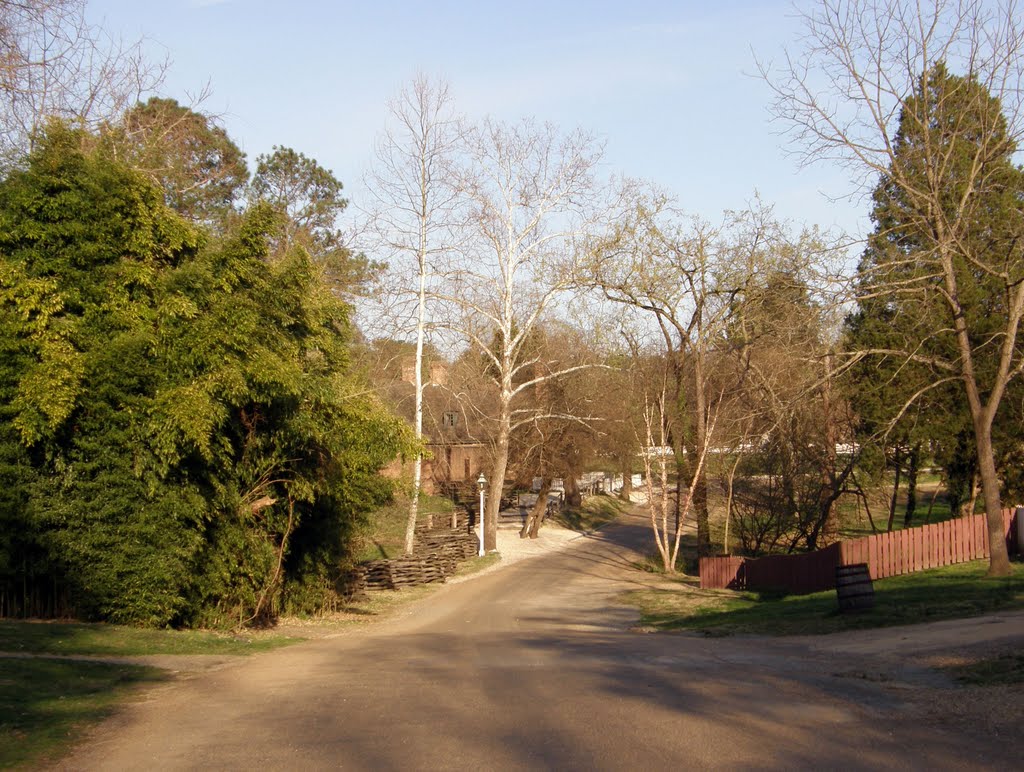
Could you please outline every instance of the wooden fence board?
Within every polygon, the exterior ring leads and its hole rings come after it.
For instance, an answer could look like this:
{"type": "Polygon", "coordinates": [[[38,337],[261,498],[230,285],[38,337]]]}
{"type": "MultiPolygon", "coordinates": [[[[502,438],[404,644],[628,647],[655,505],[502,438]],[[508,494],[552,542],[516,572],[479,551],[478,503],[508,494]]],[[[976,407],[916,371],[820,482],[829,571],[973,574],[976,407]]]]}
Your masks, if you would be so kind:
{"type": "MultiPolygon", "coordinates": [[[[812,553],[751,559],[739,557],[700,558],[701,588],[769,589],[778,587],[798,594],[833,588],[835,566],[867,562],[872,580],[969,561],[990,556],[987,521],[983,514],[845,541],[812,553]]],[[[1016,530],[1024,526],[1024,508],[1003,510],[1003,530],[1011,555],[1017,552],[1016,530]]]]}

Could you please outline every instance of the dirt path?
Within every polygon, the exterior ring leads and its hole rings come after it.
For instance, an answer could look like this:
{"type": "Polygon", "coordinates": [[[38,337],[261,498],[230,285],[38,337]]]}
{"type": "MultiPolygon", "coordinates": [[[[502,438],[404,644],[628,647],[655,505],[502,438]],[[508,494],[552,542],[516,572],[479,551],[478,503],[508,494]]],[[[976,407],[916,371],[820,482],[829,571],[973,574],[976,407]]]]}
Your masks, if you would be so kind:
{"type": "MultiPolygon", "coordinates": [[[[934,638],[915,630],[866,631],[821,639],[707,638],[691,635],[644,635],[630,632],[637,614],[615,600],[619,591],[648,581],[630,565],[648,538],[644,523],[628,519],[595,536],[568,541],[565,548],[441,590],[405,612],[370,629],[267,653],[153,689],[100,728],[60,769],[451,769],[515,769],[844,768],[1012,769],[1019,765],[1015,746],[986,726],[935,718],[927,711],[963,692],[915,664],[921,650],[934,657],[961,647],[969,630],[973,647],[1024,643],[1024,615],[1006,615],[1002,622],[963,621],[963,628],[944,622],[934,638]]],[[[1020,704],[1020,690],[1005,696],[1020,704]]]]}

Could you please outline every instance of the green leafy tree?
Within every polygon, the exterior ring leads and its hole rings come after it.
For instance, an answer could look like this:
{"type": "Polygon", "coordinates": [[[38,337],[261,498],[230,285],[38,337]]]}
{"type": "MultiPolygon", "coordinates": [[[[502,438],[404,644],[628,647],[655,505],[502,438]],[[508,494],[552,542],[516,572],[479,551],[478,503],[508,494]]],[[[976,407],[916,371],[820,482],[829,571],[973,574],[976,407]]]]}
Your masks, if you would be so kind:
{"type": "MultiPolygon", "coordinates": [[[[992,569],[996,574],[1008,572],[1000,513],[1001,502],[993,430],[1001,406],[1024,362],[1016,339],[1024,306],[1024,246],[1020,237],[1024,232],[1024,173],[1012,162],[1016,148],[998,100],[973,78],[951,75],[941,62],[923,74],[915,94],[903,103],[890,171],[884,173],[874,195],[876,228],[860,268],[861,315],[879,317],[860,326],[887,326],[879,345],[863,352],[895,360],[887,368],[907,368],[907,379],[918,388],[895,391],[906,405],[931,392],[955,386],[969,418],[986,508],[991,518],[992,569]]],[[[953,424],[961,409],[945,413],[953,424]]]]}
{"type": "Polygon", "coordinates": [[[295,246],[302,246],[324,270],[335,287],[347,294],[358,292],[383,266],[367,259],[365,255],[353,253],[346,245],[336,222],[349,203],[342,195],[343,185],[331,172],[316,161],[290,148],[275,146],[271,154],[259,156],[249,191],[251,200],[265,202],[283,215],[279,251],[286,251],[295,246]]]}
{"type": "Polygon", "coordinates": [[[776,95],[773,111],[788,124],[802,158],[844,164],[865,187],[877,181],[876,218],[891,246],[870,276],[862,276],[861,290],[891,298],[896,305],[916,309],[917,319],[905,319],[906,329],[916,334],[905,350],[874,350],[871,355],[894,356],[930,367],[936,381],[958,382],[969,410],[988,527],[991,575],[1011,573],[1002,526],[1000,489],[993,442],[996,419],[1010,387],[1024,369],[1018,338],[1024,307],[1024,246],[1021,241],[1020,170],[1012,163],[1022,125],[1020,78],[1024,57],[1021,17],[1010,2],[907,3],[884,0],[819,0],[798,13],[805,29],[797,52],[787,53],[777,71],[765,66],[763,73],[776,95]],[[963,77],[949,75],[946,62],[963,67],[963,77]]]}
{"type": "Polygon", "coordinates": [[[211,116],[200,113],[169,98],[154,97],[129,109],[120,122],[106,130],[106,140],[124,161],[141,171],[163,190],[166,203],[184,217],[196,223],[211,224],[221,223],[232,210],[248,180],[245,155],[211,116]]]}
{"type": "Polygon", "coordinates": [[[191,573],[199,542],[170,525],[202,517],[193,489],[158,486],[144,474],[139,421],[145,414],[145,392],[158,379],[150,351],[155,294],[159,275],[195,253],[201,236],[162,205],[159,192],[136,173],[99,156],[81,153],[82,135],[55,125],[30,159],[28,170],[12,174],[0,187],[0,247],[4,270],[4,347],[16,353],[5,369],[4,386],[11,396],[4,424],[5,440],[20,442],[33,466],[17,493],[24,505],[26,532],[49,556],[49,569],[69,583],[78,606],[88,616],[160,624],[173,618],[183,605],[176,591],[191,573]]]}
{"type": "Polygon", "coordinates": [[[348,309],[323,282],[305,250],[295,249],[270,262],[271,243],[279,236],[279,215],[261,205],[247,213],[234,233],[209,246],[202,232],[166,207],[162,190],[100,147],[83,153],[83,135],[57,125],[43,138],[25,168],[0,184],[0,349],[9,354],[0,367],[0,389],[6,398],[0,417],[0,475],[13,486],[0,501],[2,522],[24,526],[17,539],[4,537],[5,582],[24,577],[27,556],[32,558],[32,577],[66,585],[78,614],[134,624],[240,624],[271,621],[282,608],[322,609],[333,602],[351,529],[364,512],[389,492],[376,470],[407,447],[406,433],[350,374],[348,309]]]}

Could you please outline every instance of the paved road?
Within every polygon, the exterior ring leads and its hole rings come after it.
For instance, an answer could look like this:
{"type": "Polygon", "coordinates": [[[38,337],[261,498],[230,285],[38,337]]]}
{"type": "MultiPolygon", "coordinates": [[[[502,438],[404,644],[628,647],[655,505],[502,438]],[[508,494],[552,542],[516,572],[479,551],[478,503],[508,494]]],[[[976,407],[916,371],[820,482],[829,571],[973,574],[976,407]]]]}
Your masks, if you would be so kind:
{"type": "Polygon", "coordinates": [[[615,603],[614,595],[643,577],[630,568],[631,549],[649,538],[642,523],[627,521],[573,543],[568,549],[444,588],[409,614],[362,632],[312,642],[266,654],[184,681],[162,686],[103,727],[62,769],[319,769],[398,770],[469,769],[648,770],[706,768],[753,769],[1015,768],[1021,756],[1009,741],[992,745],[974,735],[905,719],[903,682],[935,678],[923,669],[905,668],[898,683],[865,675],[879,660],[868,638],[836,639],[721,639],[629,632],[636,613],[615,603]]]}

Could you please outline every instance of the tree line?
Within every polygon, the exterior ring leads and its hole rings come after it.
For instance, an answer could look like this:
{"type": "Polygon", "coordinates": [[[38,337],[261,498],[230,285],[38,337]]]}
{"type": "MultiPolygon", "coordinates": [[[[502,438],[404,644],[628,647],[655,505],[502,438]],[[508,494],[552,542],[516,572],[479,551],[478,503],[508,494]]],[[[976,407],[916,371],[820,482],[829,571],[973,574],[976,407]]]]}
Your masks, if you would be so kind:
{"type": "MultiPolygon", "coordinates": [[[[113,97],[105,114],[74,112],[80,93],[120,87],[108,73],[51,72],[28,55],[36,38],[67,37],[69,58],[88,56],[100,43],[81,22],[77,3],[3,5],[6,61],[24,92],[4,82],[10,102],[3,129],[6,153],[0,190],[0,589],[4,614],[66,614],[148,626],[265,624],[283,611],[319,611],[339,603],[352,531],[392,491],[377,470],[412,447],[410,433],[367,388],[352,361],[354,329],[345,293],[356,291],[373,264],[343,246],[335,218],[345,205],[340,182],[313,160],[284,146],[258,158],[251,178],[242,152],[211,117],[159,96],[126,107],[113,97]],[[40,77],[64,101],[40,104],[30,131],[25,129],[23,99],[40,77]]],[[[116,70],[122,54],[108,51],[116,70]]]]}
{"type": "Polygon", "coordinates": [[[256,159],[251,177],[244,155],[214,118],[154,93],[161,68],[142,65],[137,48],[106,48],[74,0],[2,5],[4,163],[0,183],[0,520],[0,582],[6,614],[60,609],[86,617],[152,625],[267,623],[283,611],[318,611],[338,603],[354,528],[396,489],[378,471],[396,457],[411,459],[407,550],[417,523],[430,388],[440,389],[488,449],[485,548],[493,549],[504,481],[564,477],[570,490],[587,466],[616,467],[627,485],[641,466],[656,545],[666,571],[677,570],[682,530],[692,522],[700,555],[739,543],[748,552],[811,550],[836,538],[840,498],[857,495],[888,466],[913,487],[926,459],[941,466],[954,503],[972,502],[976,480],[988,516],[993,574],[1009,571],[998,510],[1020,490],[1019,325],[1024,309],[1024,179],[1015,159],[1021,125],[1016,91],[1021,39],[1013,7],[969,2],[922,7],[880,0],[816,3],[804,16],[808,36],[781,68],[762,67],[779,115],[808,161],[844,162],[870,190],[874,228],[855,271],[842,263],[847,251],[835,235],[782,222],[758,199],[713,221],[682,212],[671,194],[641,180],[605,177],[603,145],[591,135],[531,120],[471,122],[460,116],[445,84],[419,76],[392,101],[352,243],[338,228],[347,206],[340,181],[313,159],[283,145],[256,159]],[[389,400],[382,358],[399,352],[414,362],[411,404],[389,400]],[[726,533],[712,533],[709,501],[724,500],[726,533]],[[452,377],[431,386],[428,360],[443,361],[452,377]],[[60,39],[62,57],[39,57],[40,45],[60,39]]]}
{"type": "MultiPolygon", "coordinates": [[[[594,138],[536,123],[465,122],[456,117],[445,86],[418,78],[398,99],[373,184],[390,211],[409,215],[385,226],[387,254],[414,257],[407,272],[420,277],[411,329],[480,353],[491,397],[479,435],[492,446],[489,480],[505,480],[517,443],[532,448],[571,425],[587,427],[594,456],[623,458],[623,472],[632,472],[639,448],[660,442],[671,447],[675,493],[649,506],[666,570],[676,566],[679,529],[692,517],[700,555],[714,551],[708,513],[708,475],[714,465],[727,501],[726,525],[749,551],[813,549],[836,538],[839,500],[877,485],[886,467],[909,486],[905,522],[914,522],[916,478],[925,458],[941,467],[954,509],[972,508],[978,490],[988,517],[993,574],[1009,572],[1000,513],[1004,497],[1018,496],[1019,418],[1015,396],[1023,361],[1017,335],[1024,302],[1022,271],[1021,170],[1014,160],[1022,127],[1019,90],[1022,35],[1014,3],[822,0],[801,13],[806,35],[780,66],[760,65],[775,99],[771,110],[791,131],[792,148],[803,162],[841,163],[870,196],[874,228],[856,270],[843,264],[847,244],[834,235],[777,221],[768,205],[756,200],[716,222],[681,213],[672,195],[639,180],[602,178],[603,147],[594,138]],[[565,352],[539,351],[533,343],[567,323],[592,345],[565,352]],[[627,408],[594,398],[579,380],[605,384],[630,397],[627,408]],[[573,383],[577,402],[558,410],[548,400],[554,382],[573,383]]],[[[498,502],[494,495],[484,520],[492,549],[498,502]]],[[[896,494],[892,494],[886,525],[893,528],[896,494]]],[[[472,402],[484,404],[480,385],[472,402]]]]}

